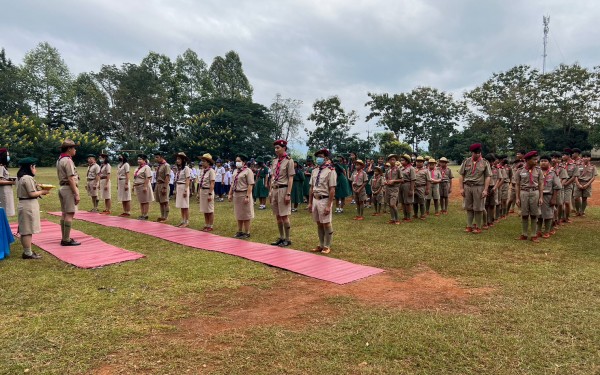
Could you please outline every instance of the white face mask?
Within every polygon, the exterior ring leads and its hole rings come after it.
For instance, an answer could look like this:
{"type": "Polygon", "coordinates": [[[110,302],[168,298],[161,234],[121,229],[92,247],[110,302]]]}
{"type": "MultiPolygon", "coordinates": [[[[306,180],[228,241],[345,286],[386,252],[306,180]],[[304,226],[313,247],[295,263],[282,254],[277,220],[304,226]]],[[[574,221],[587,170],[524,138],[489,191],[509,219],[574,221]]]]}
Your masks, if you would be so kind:
{"type": "Polygon", "coordinates": [[[7,162],[11,161],[10,160],[10,155],[7,155],[7,162]]]}
{"type": "Polygon", "coordinates": [[[241,169],[243,167],[244,163],[242,162],[236,162],[236,168],[241,169]]]}

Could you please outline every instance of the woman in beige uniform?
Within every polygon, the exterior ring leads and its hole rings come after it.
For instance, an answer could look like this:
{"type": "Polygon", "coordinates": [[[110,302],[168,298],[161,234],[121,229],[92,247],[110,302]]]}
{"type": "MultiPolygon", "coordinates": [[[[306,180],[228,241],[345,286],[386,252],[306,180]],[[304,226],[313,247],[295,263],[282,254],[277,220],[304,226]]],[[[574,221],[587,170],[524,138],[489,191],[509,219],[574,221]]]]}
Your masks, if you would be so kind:
{"type": "Polygon", "coordinates": [[[233,201],[234,211],[238,226],[238,230],[234,237],[235,238],[245,239],[250,238],[250,233],[251,221],[254,217],[254,207],[252,195],[254,183],[254,174],[251,169],[246,166],[247,156],[243,154],[238,154],[235,160],[236,164],[236,169],[233,175],[231,187],[228,196],[229,202],[233,201]]]}
{"type": "Polygon", "coordinates": [[[100,198],[104,199],[105,205],[105,210],[100,213],[106,215],[111,215],[112,202],[111,195],[111,183],[110,179],[111,173],[111,166],[109,162],[109,158],[107,154],[104,153],[99,155],[100,157],[99,159],[101,167],[100,172],[100,198]]]}
{"type": "Polygon", "coordinates": [[[180,152],[175,155],[176,159],[176,166],[177,168],[175,173],[176,195],[176,208],[180,208],[182,219],[180,223],[177,227],[184,228],[189,226],[189,205],[190,189],[191,171],[187,164],[189,160],[184,152],[180,152]]]}
{"type": "Polygon", "coordinates": [[[134,188],[140,204],[141,215],[137,218],[140,220],[147,220],[148,218],[149,205],[154,199],[154,198],[151,186],[152,173],[151,169],[148,165],[148,157],[144,154],[139,154],[137,159],[138,167],[134,173],[134,188]]]}
{"type": "Polygon", "coordinates": [[[200,208],[200,212],[204,214],[205,221],[205,225],[202,231],[209,232],[213,231],[214,215],[214,191],[216,176],[216,171],[212,168],[214,162],[210,154],[206,153],[200,157],[202,165],[202,169],[200,170],[198,179],[199,183],[198,190],[198,199],[200,208]]]}
{"type": "Polygon", "coordinates": [[[118,216],[125,217],[129,217],[131,210],[131,193],[129,177],[130,171],[130,166],[128,162],[128,153],[122,153],[119,157],[119,163],[117,167],[117,176],[118,180],[117,187],[118,201],[122,202],[123,212],[118,216]]]}
{"type": "Polygon", "coordinates": [[[17,174],[18,181],[17,186],[17,193],[19,201],[18,206],[18,230],[23,250],[22,259],[38,259],[42,257],[31,250],[32,235],[41,232],[40,221],[40,208],[37,200],[40,196],[49,194],[49,190],[40,190],[34,179],[36,172],[36,159],[30,157],[19,160],[20,169],[17,174]]]}
{"type": "Polygon", "coordinates": [[[15,214],[13,187],[15,183],[14,178],[10,178],[7,168],[10,157],[8,150],[5,148],[1,148],[0,151],[0,207],[4,208],[7,216],[14,216],[15,214]]]}

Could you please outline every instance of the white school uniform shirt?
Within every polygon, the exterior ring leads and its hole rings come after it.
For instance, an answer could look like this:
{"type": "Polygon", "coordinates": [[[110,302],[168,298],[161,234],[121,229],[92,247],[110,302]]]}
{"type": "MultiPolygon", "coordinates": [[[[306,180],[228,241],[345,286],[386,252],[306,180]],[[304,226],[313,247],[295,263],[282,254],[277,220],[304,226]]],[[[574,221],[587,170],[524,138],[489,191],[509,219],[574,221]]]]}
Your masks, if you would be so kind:
{"type": "Polygon", "coordinates": [[[190,173],[190,177],[193,182],[197,177],[198,175],[198,169],[197,171],[196,167],[192,167],[194,168],[191,168],[190,173]]]}
{"type": "Polygon", "coordinates": [[[215,181],[216,182],[223,182],[223,178],[226,172],[224,167],[222,166],[220,167],[215,167],[216,176],[215,181]]]}
{"type": "Polygon", "coordinates": [[[170,173],[170,180],[169,184],[172,184],[170,185],[174,184],[175,175],[173,170],[171,170],[170,173]]]}
{"type": "Polygon", "coordinates": [[[232,178],[232,174],[231,170],[227,170],[225,174],[223,183],[225,184],[223,185],[231,185],[232,178]]]}
{"type": "Polygon", "coordinates": [[[156,183],[156,170],[154,169],[152,169],[151,175],[152,177],[151,182],[152,184],[156,183]]]}

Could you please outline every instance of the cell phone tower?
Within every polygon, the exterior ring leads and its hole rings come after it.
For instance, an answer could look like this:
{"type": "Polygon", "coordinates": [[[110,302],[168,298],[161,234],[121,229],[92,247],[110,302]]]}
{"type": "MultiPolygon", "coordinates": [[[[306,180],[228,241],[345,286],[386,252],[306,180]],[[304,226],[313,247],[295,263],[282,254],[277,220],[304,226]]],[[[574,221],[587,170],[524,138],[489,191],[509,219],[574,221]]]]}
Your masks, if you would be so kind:
{"type": "Polygon", "coordinates": [[[549,28],[550,16],[543,16],[544,33],[543,42],[543,68],[542,73],[545,74],[546,66],[547,51],[547,47],[549,28]]]}

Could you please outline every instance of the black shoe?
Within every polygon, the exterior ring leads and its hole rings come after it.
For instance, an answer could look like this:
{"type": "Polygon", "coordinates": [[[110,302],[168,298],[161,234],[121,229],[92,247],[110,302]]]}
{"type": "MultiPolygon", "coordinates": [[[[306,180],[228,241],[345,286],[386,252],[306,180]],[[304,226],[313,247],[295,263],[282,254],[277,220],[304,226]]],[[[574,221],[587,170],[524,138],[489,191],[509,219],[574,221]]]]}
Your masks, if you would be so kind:
{"type": "Polygon", "coordinates": [[[79,246],[80,244],[80,243],[71,238],[69,241],[65,241],[61,240],[61,246],[79,246]]]}
{"type": "Polygon", "coordinates": [[[250,233],[242,233],[242,236],[239,237],[242,239],[247,239],[251,237],[250,233]]]}
{"type": "Polygon", "coordinates": [[[34,252],[33,251],[31,255],[22,254],[22,259],[38,259],[42,258],[42,256],[37,254],[34,252]]]}
{"type": "Polygon", "coordinates": [[[282,247],[286,247],[292,245],[292,243],[293,242],[284,240],[277,246],[282,247]]]}
{"type": "Polygon", "coordinates": [[[276,242],[271,243],[271,245],[276,246],[280,246],[284,241],[285,243],[285,240],[280,238],[275,241],[276,242]]]}
{"type": "Polygon", "coordinates": [[[236,232],[236,234],[232,237],[235,238],[243,238],[244,233],[242,232],[236,232]]]}

